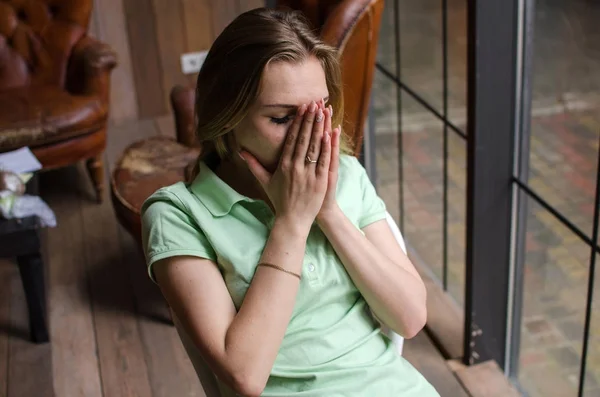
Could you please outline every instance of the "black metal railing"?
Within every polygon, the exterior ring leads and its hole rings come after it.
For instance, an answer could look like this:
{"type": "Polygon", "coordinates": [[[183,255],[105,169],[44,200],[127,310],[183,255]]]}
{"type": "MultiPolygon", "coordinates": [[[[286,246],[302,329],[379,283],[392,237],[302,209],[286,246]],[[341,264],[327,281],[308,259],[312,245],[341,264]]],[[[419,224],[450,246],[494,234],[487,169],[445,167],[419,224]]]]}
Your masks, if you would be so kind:
{"type": "MultiPolygon", "coordinates": [[[[395,21],[394,25],[395,43],[395,74],[378,61],[376,68],[385,78],[394,83],[397,89],[397,112],[398,144],[399,156],[403,156],[402,117],[403,110],[402,93],[406,94],[417,102],[442,123],[443,127],[443,229],[443,263],[442,284],[444,289],[448,290],[448,182],[449,130],[466,142],[470,138],[464,130],[448,119],[448,4],[447,0],[441,0],[442,8],[442,57],[443,101],[441,111],[437,109],[402,80],[401,70],[400,29],[400,20],[399,1],[395,0],[393,4],[395,21]]],[[[517,189],[529,199],[534,201],[574,234],[590,248],[589,271],[588,275],[583,342],[580,366],[578,396],[583,396],[589,344],[596,265],[596,255],[600,253],[600,246],[598,242],[600,231],[600,152],[598,158],[596,189],[594,201],[593,229],[591,236],[587,234],[564,214],[546,200],[524,180],[518,175],[514,175],[506,182],[511,184],[513,189],[517,189]]],[[[400,224],[404,226],[404,218],[403,203],[404,199],[403,176],[403,160],[398,161],[400,205],[400,224]]],[[[528,140],[530,132],[528,126],[522,133],[528,135],[515,138],[528,140]]],[[[516,232],[519,239],[525,239],[524,229],[516,232]]],[[[469,324],[465,324],[465,332],[469,332],[471,328],[469,324]]],[[[520,152],[516,156],[529,156],[529,153],[520,152]]],[[[520,228],[525,229],[525,224],[519,224],[520,228]]],[[[519,89],[531,89],[531,87],[519,87],[519,89]]],[[[468,40],[475,40],[475,37],[468,37],[468,40]]],[[[526,206],[526,200],[519,203],[526,206]]],[[[530,95],[526,95],[526,101],[530,99],[530,95]]],[[[520,318],[515,318],[514,321],[520,322],[520,318]]],[[[523,34],[529,34],[526,28],[523,34]]],[[[523,150],[520,146],[514,150],[523,150]]],[[[522,262],[525,258],[517,258],[522,262]]],[[[523,265],[516,268],[523,269],[523,265]]],[[[529,150],[529,145],[524,149],[529,150]]]]}

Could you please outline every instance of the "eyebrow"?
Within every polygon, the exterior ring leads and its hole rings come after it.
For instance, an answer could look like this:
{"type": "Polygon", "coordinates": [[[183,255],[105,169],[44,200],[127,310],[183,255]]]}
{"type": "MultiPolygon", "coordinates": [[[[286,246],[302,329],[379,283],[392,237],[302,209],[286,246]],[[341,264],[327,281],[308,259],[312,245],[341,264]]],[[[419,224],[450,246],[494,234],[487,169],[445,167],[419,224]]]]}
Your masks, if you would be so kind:
{"type": "MultiPolygon", "coordinates": [[[[265,104],[267,105],[263,105],[263,107],[272,108],[281,108],[294,109],[299,107],[297,105],[287,104],[265,104]]],[[[328,102],[329,98],[330,97],[327,97],[323,98],[325,102],[328,102]]]]}

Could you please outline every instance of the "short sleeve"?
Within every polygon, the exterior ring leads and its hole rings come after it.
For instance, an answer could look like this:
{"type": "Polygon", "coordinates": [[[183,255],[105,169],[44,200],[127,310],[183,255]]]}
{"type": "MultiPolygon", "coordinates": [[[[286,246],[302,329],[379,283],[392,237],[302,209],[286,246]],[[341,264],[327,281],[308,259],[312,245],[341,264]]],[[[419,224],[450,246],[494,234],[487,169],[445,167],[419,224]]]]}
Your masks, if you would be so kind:
{"type": "Polygon", "coordinates": [[[142,212],[142,241],[150,278],[155,282],[152,265],[158,261],[169,257],[180,256],[192,256],[209,259],[216,262],[216,255],[204,233],[186,212],[183,205],[178,205],[176,195],[171,199],[165,198],[152,200],[144,204],[142,212]]]}
{"type": "Polygon", "coordinates": [[[375,222],[386,218],[386,207],[384,202],[378,195],[365,169],[356,158],[353,158],[354,165],[353,166],[357,176],[358,184],[362,198],[362,208],[358,223],[359,228],[361,229],[375,222]]]}

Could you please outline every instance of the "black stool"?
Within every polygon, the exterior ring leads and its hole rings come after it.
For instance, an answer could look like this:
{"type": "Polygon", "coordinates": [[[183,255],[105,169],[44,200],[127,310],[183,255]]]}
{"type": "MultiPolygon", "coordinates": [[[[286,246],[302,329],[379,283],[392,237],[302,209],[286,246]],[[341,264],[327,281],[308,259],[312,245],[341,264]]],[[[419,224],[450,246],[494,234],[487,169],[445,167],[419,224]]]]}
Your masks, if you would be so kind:
{"type": "MultiPolygon", "coordinates": [[[[47,322],[47,314],[44,275],[44,266],[40,251],[41,247],[39,232],[42,226],[37,215],[24,218],[16,219],[0,219],[0,258],[16,258],[25,292],[29,315],[30,332],[32,341],[38,343],[49,342],[49,337],[47,322]]],[[[37,194],[37,176],[34,177],[27,186],[28,194],[37,194]]]]}

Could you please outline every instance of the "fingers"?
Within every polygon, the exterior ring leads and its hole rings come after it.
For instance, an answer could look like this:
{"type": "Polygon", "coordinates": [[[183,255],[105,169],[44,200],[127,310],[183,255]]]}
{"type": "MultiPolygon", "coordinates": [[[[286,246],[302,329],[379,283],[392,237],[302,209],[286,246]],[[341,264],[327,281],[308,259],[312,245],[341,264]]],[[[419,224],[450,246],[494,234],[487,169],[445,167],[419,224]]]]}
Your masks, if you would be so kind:
{"type": "Polygon", "coordinates": [[[303,105],[298,108],[298,110],[293,122],[288,131],[282,154],[280,159],[280,163],[286,162],[291,163],[296,145],[297,140],[300,129],[303,123],[305,113],[307,109],[307,105],[303,105]]]}
{"type": "Polygon", "coordinates": [[[303,122],[297,137],[295,150],[293,160],[294,163],[298,165],[304,165],[306,156],[309,144],[312,134],[313,128],[313,124],[316,116],[316,112],[318,107],[316,103],[312,101],[308,108],[306,113],[305,113],[303,122]]]}
{"type": "Polygon", "coordinates": [[[339,163],[340,141],[341,130],[341,126],[339,126],[332,132],[331,143],[331,158],[329,166],[329,171],[332,173],[338,173],[339,163]]]}
{"type": "Polygon", "coordinates": [[[332,148],[331,144],[332,142],[331,135],[329,131],[325,131],[322,138],[321,143],[321,151],[319,159],[317,165],[316,174],[318,178],[327,177],[330,167],[331,155],[332,148]]]}
{"type": "Polygon", "coordinates": [[[250,153],[243,150],[239,152],[240,157],[247,163],[249,168],[252,173],[256,178],[263,188],[266,188],[271,178],[271,175],[254,156],[250,153]]]}
{"type": "MultiPolygon", "coordinates": [[[[321,152],[322,141],[323,139],[324,126],[330,110],[319,107],[317,110],[315,120],[313,124],[312,135],[308,149],[307,156],[312,160],[318,160],[321,152]]],[[[317,163],[310,163],[307,165],[313,165],[317,163]]]]}
{"type": "Polygon", "coordinates": [[[332,131],[332,125],[333,113],[333,109],[331,105],[330,104],[327,108],[329,111],[329,117],[325,119],[325,123],[324,130],[325,131],[329,132],[331,137],[332,131]]]}

